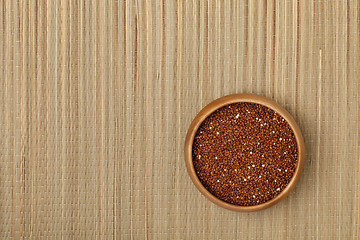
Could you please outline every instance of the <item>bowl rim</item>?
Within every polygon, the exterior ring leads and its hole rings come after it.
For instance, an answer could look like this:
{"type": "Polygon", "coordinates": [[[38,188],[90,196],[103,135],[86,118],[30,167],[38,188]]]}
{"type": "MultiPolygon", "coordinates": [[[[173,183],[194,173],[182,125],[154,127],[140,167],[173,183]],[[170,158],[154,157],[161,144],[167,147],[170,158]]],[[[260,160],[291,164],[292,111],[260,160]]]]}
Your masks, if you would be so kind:
{"type": "Polygon", "coordinates": [[[185,151],[185,160],[187,171],[191,179],[199,191],[212,202],[219,206],[230,210],[244,212],[249,212],[256,211],[268,208],[276,204],[285,198],[294,188],[299,180],[301,174],[305,163],[305,144],[299,127],[290,113],[277,103],[265,97],[254,94],[233,94],[224,96],[213,101],[203,108],[196,116],[193,120],[187,132],[184,149],[185,151]],[[234,103],[238,103],[240,102],[246,102],[259,104],[267,107],[273,110],[284,118],[289,124],[294,133],[298,147],[298,160],[295,172],[292,178],[284,190],[274,198],[262,204],[251,206],[241,206],[229,203],[219,199],[213,195],[203,186],[196,173],[193,165],[192,156],[192,151],[193,141],[198,128],[205,119],[216,110],[224,106],[234,103]]]}

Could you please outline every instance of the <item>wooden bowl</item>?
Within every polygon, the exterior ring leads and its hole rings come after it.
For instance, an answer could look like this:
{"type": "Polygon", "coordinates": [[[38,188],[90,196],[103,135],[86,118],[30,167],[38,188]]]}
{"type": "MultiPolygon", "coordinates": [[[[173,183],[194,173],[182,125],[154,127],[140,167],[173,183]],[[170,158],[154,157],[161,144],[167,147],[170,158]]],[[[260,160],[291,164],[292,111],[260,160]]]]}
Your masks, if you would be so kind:
{"type": "Polygon", "coordinates": [[[235,94],[222,97],[214,101],[209,104],[199,112],[192,122],[188,130],[185,142],[185,159],[187,170],[193,182],[200,192],[207,198],[214,203],[224,208],[235,211],[248,212],[262,210],[274,205],[283,199],[293,190],[299,179],[305,163],[305,144],[300,129],[293,118],[283,107],[271,100],[262,96],[251,94],[235,94]],[[192,152],[193,141],[197,131],[202,122],[211,114],[218,109],[224,106],[234,103],[238,103],[241,102],[256,103],[267,107],[273,110],[283,117],[289,124],[294,133],[298,148],[298,159],[296,169],[292,178],[284,190],[274,198],[262,204],[251,206],[244,206],[236,205],[222,201],[213,195],[203,186],[196,173],[193,165],[192,152]]]}

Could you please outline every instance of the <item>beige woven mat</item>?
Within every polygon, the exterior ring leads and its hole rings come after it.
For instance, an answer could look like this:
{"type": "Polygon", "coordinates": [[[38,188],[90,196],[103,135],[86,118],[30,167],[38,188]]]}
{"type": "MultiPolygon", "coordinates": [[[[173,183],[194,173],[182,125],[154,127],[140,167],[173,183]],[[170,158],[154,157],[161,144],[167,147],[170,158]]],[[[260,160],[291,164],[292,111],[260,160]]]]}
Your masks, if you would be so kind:
{"type": "Polygon", "coordinates": [[[359,101],[360,1],[122,1],[22,1],[2,0],[0,8],[0,239],[225,239],[360,239],[360,158],[359,101]],[[244,92],[261,94],[277,101],[293,114],[303,132],[307,148],[307,162],[300,182],[288,198],[270,209],[254,213],[238,213],[219,208],[208,201],[197,191],[187,175],[183,157],[184,138],[191,120],[201,108],[214,99],[232,93],[244,92]]]}

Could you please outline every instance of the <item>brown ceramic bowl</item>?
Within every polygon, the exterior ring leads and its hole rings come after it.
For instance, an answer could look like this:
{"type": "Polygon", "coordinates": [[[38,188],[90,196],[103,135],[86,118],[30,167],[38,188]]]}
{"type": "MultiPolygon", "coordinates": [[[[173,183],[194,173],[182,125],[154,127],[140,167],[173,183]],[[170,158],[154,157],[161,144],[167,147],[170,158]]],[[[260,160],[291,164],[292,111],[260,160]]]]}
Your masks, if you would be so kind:
{"type": "Polygon", "coordinates": [[[246,212],[262,210],[274,205],[283,199],[293,190],[299,179],[305,162],[305,146],[301,132],[295,121],[289,113],[282,107],[270,99],[254,94],[235,94],[222,97],[214,101],[209,104],[199,112],[192,122],[188,130],[185,142],[185,160],[187,169],[190,176],[195,185],[204,196],[214,203],[229,210],[246,212]],[[212,113],[222,107],[233,103],[237,103],[240,102],[246,102],[259,104],[267,107],[273,110],[283,117],[289,124],[294,133],[298,148],[298,159],[296,169],[294,174],[288,185],[286,187],[281,193],[274,198],[262,204],[251,206],[243,206],[231,204],[223,201],[213,195],[203,186],[196,173],[193,165],[192,152],[193,141],[197,131],[202,122],[212,113]]]}

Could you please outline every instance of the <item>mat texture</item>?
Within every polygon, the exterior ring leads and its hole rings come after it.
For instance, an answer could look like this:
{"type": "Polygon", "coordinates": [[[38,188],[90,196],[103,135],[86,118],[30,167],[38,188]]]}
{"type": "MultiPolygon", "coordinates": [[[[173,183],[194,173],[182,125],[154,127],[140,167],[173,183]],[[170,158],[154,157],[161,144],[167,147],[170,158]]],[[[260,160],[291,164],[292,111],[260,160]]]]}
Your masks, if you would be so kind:
{"type": "Polygon", "coordinates": [[[360,1],[219,1],[94,1],[22,1],[0,0],[0,239],[273,239],[360,239],[360,134],[359,130],[360,1]],[[270,209],[253,213],[237,213],[220,208],[210,202],[197,191],[186,172],[183,150],[186,131],[196,113],[213,99],[232,93],[254,93],[266,96],[278,102],[292,114],[302,129],[307,149],[307,160],[302,177],[294,191],[283,201],[270,209]]]}

